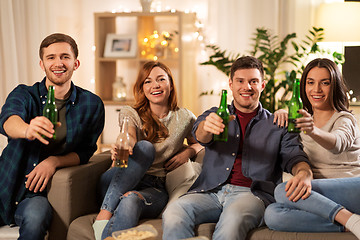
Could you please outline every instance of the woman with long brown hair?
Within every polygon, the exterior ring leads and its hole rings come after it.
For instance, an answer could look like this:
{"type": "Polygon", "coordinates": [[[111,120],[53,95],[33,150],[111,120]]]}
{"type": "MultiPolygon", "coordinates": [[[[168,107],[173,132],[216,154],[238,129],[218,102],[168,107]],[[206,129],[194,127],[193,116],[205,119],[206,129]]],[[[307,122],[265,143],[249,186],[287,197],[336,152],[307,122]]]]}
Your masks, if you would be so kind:
{"type": "MultiPolygon", "coordinates": [[[[276,203],[270,205],[265,211],[265,221],[269,228],[280,231],[309,232],[339,232],[347,230],[351,231],[360,240],[360,134],[356,119],[348,110],[349,102],[346,94],[347,88],[340,71],[333,61],[323,58],[317,58],[310,62],[305,68],[301,78],[300,85],[301,97],[305,108],[298,111],[304,116],[296,120],[296,126],[301,130],[300,137],[302,143],[312,165],[314,179],[311,183],[312,191],[309,197],[293,201],[288,199],[292,191],[287,183],[280,184],[275,190],[276,203]]],[[[284,119],[288,114],[283,114],[280,118],[284,119]]]]}
{"type": "MultiPolygon", "coordinates": [[[[103,239],[110,236],[112,232],[130,228],[136,226],[140,218],[156,218],[167,204],[168,196],[165,186],[165,179],[166,173],[171,171],[185,163],[197,153],[201,148],[191,135],[192,127],[196,117],[187,109],[178,107],[177,102],[176,90],[170,68],[159,62],[151,61],[145,63],[140,70],[133,91],[135,99],[135,107],[125,106],[121,108],[120,115],[129,116],[130,154],[127,168],[119,168],[113,167],[104,174],[100,181],[102,192],[105,196],[99,213],[93,226],[96,238],[103,239]],[[188,146],[184,146],[183,140],[187,138],[188,146]]],[[[117,152],[114,144],[111,151],[113,162],[116,158],[117,152]]]]}

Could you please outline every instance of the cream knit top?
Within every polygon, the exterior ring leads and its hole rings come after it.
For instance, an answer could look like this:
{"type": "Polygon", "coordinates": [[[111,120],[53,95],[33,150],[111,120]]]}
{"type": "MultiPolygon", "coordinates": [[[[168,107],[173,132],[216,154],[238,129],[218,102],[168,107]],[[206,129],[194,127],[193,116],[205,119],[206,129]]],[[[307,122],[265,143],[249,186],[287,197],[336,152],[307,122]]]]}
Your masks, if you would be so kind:
{"type": "MultiPolygon", "coordinates": [[[[163,141],[158,143],[153,143],[156,152],[155,159],[152,165],[146,173],[152,175],[160,177],[166,176],[166,172],[164,168],[166,161],[172,157],[177,153],[184,148],[184,139],[192,136],[191,133],[193,125],[196,119],[195,115],[192,112],[185,108],[180,108],[175,111],[170,111],[167,116],[159,120],[169,129],[169,137],[163,141]]],[[[137,142],[146,138],[141,130],[142,128],[142,122],[138,114],[135,109],[129,106],[122,106],[119,114],[126,114],[129,118],[129,126],[135,126],[136,130],[137,138],[137,142]]]]}
{"type": "Polygon", "coordinates": [[[312,168],[314,174],[314,178],[335,178],[356,177],[360,177],[360,138],[359,129],[355,117],[350,113],[343,111],[339,112],[335,112],[329,120],[321,129],[336,135],[336,145],[331,151],[324,148],[317,143],[310,137],[302,132],[300,134],[304,146],[304,150],[308,155],[312,168]]]}

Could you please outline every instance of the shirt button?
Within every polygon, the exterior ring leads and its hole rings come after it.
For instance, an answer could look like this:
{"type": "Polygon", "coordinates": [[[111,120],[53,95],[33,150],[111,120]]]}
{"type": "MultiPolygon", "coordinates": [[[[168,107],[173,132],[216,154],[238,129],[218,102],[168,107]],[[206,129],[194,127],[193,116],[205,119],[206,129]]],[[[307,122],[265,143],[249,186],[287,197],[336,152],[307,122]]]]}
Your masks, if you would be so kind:
{"type": "Polygon", "coordinates": [[[229,168],[226,168],[227,171],[229,171],[229,168]]]}
{"type": "Polygon", "coordinates": [[[239,134],[238,133],[236,137],[239,138],[239,134]]]}

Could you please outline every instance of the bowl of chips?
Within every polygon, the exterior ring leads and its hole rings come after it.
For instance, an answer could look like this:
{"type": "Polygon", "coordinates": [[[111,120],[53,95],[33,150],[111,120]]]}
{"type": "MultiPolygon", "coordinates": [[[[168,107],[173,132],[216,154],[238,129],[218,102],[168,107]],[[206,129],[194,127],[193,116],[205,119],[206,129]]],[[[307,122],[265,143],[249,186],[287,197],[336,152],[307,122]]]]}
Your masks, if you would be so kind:
{"type": "Polygon", "coordinates": [[[144,224],[136,227],[119,231],[114,232],[112,233],[112,237],[116,240],[155,240],[158,235],[157,231],[152,225],[148,224],[144,224]]]}

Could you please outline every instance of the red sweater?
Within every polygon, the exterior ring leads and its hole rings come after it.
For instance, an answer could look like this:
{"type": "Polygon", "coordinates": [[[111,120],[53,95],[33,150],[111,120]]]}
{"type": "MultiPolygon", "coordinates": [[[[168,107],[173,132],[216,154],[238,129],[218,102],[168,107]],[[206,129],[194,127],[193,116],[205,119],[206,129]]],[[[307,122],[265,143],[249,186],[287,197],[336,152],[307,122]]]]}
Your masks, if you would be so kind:
{"type": "Polygon", "coordinates": [[[246,127],[250,121],[257,113],[257,108],[254,112],[248,113],[244,113],[236,109],[235,113],[236,113],[238,119],[239,119],[241,131],[241,137],[239,146],[237,156],[234,163],[233,168],[229,177],[228,180],[229,183],[234,185],[246,187],[250,187],[252,182],[253,181],[249,178],[245,177],[242,172],[242,150],[244,139],[246,127]]]}

